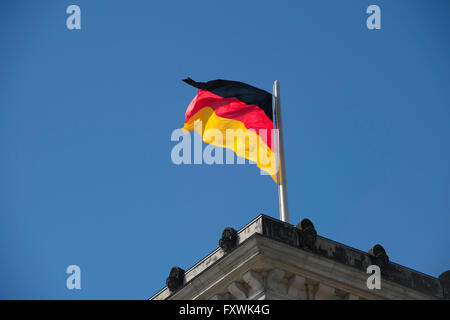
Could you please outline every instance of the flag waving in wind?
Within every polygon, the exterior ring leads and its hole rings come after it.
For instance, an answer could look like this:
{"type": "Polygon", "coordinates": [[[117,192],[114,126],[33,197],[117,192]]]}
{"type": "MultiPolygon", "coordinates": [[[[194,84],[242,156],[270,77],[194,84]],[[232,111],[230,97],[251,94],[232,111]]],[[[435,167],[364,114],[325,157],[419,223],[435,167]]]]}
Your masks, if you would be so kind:
{"type": "Polygon", "coordinates": [[[260,169],[266,172],[276,181],[276,160],[272,135],[274,127],[273,125],[272,94],[241,82],[224,80],[220,79],[206,82],[197,82],[189,78],[182,81],[198,89],[197,94],[187,108],[184,129],[188,131],[196,131],[202,138],[205,143],[233,150],[238,156],[255,162],[260,169]]]}

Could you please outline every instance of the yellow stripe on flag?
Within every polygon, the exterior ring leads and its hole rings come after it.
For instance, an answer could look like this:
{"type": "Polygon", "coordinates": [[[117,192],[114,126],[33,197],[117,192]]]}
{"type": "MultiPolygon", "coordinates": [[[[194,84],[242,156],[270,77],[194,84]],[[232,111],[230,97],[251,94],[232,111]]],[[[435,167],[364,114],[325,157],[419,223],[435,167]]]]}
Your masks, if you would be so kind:
{"type": "MultiPolygon", "coordinates": [[[[211,144],[216,146],[233,150],[237,156],[247,159],[256,163],[258,168],[267,172],[273,179],[276,183],[276,159],[275,155],[259,135],[252,130],[247,129],[241,121],[221,117],[217,116],[212,108],[205,107],[200,110],[185,123],[184,129],[188,131],[196,131],[202,138],[205,143],[211,144]],[[222,139],[216,139],[217,135],[221,135],[222,139]],[[197,125],[197,121],[201,121],[201,125],[197,125]]],[[[267,136],[273,133],[267,132],[267,136]]]]}

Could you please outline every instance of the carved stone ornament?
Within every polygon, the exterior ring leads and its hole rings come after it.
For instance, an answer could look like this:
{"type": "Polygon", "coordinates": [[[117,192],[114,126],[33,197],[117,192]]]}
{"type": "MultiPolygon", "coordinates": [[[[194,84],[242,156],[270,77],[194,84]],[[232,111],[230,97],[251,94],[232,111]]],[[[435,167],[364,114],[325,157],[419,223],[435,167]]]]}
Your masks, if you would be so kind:
{"type": "Polygon", "coordinates": [[[169,276],[166,280],[166,284],[170,291],[174,292],[182,287],[184,283],[184,279],[185,271],[177,266],[176,266],[171,269],[169,276]]]}
{"type": "Polygon", "coordinates": [[[443,289],[443,294],[444,298],[450,300],[450,270],[448,270],[444,272],[439,276],[439,280],[443,289]]]}
{"type": "Polygon", "coordinates": [[[219,245],[225,252],[229,252],[230,251],[237,246],[237,243],[238,235],[236,230],[230,227],[226,227],[228,228],[225,228],[219,241],[219,245]]]}
{"type": "Polygon", "coordinates": [[[373,264],[378,266],[383,270],[384,267],[388,266],[389,262],[389,258],[385,250],[381,245],[377,244],[368,251],[371,261],[373,264]]]}
{"type": "Polygon", "coordinates": [[[309,248],[307,249],[314,250],[315,248],[315,244],[317,237],[317,232],[312,222],[308,219],[304,219],[299,223],[297,224],[297,228],[299,231],[299,241],[300,247],[305,248],[309,248]]]}

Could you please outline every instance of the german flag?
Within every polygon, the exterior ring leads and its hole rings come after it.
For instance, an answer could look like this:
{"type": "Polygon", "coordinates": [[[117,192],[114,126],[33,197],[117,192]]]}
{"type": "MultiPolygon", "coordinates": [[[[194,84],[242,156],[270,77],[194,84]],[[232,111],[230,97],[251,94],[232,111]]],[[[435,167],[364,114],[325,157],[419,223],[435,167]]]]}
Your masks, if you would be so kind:
{"type": "Polygon", "coordinates": [[[276,165],[272,134],[273,126],[272,95],[265,91],[241,82],[224,80],[220,79],[206,82],[197,82],[188,78],[182,81],[198,89],[198,92],[187,108],[185,119],[184,129],[190,132],[194,130],[199,133],[205,143],[233,150],[237,156],[247,159],[256,163],[258,167],[268,173],[276,182],[276,165]],[[216,137],[221,134],[220,140],[216,137]]]}

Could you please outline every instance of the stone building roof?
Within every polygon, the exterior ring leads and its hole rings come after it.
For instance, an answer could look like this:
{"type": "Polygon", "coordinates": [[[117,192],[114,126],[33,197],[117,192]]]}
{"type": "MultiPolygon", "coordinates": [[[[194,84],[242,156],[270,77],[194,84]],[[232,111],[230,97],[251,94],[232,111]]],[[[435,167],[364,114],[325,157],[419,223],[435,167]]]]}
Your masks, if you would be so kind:
{"type": "MultiPolygon", "coordinates": [[[[259,215],[239,231],[229,228],[225,229],[219,242],[219,247],[192,267],[186,271],[178,267],[172,268],[165,287],[149,299],[254,299],[259,298],[298,299],[312,297],[312,291],[307,289],[302,297],[304,288],[310,288],[314,285],[314,292],[333,292],[322,297],[334,298],[339,297],[371,299],[450,299],[450,271],[443,272],[438,279],[392,262],[381,245],[375,245],[367,253],[317,235],[315,228],[310,220],[304,219],[296,226],[283,222],[265,215],[259,215]],[[372,264],[380,267],[384,289],[379,292],[369,292],[364,281],[369,276],[365,270],[372,264]],[[298,292],[294,296],[294,286],[298,292]]],[[[314,298],[318,298],[319,294],[314,293],[314,298]]]]}

